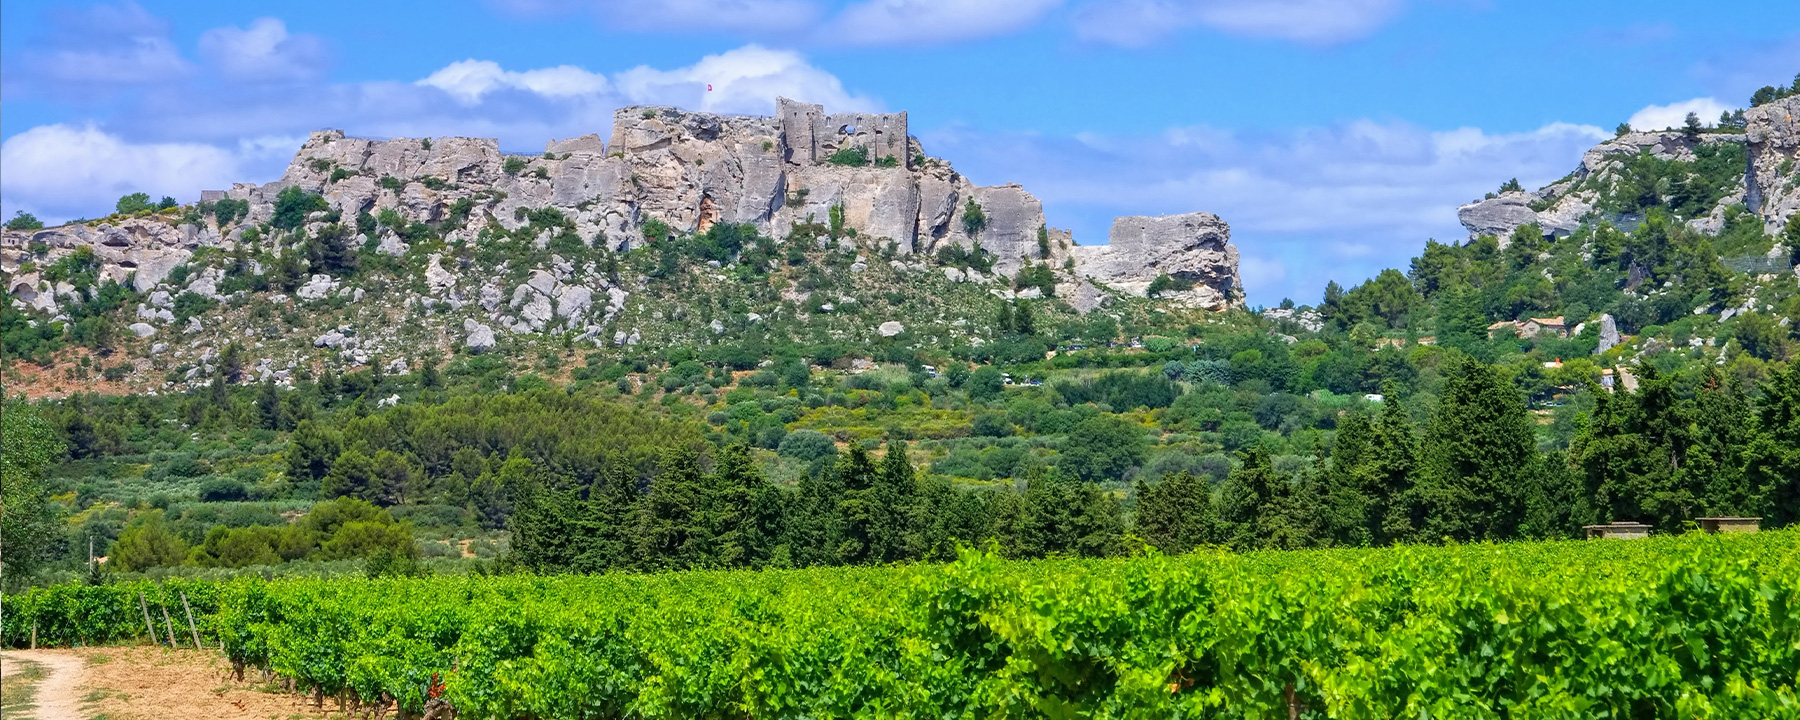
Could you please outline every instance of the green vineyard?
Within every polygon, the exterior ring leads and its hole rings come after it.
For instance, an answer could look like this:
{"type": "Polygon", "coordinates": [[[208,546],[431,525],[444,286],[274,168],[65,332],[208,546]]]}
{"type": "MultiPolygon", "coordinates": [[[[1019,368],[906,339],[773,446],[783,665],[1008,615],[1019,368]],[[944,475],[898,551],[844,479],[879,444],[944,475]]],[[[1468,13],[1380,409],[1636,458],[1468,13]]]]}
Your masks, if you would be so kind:
{"type": "Polygon", "coordinates": [[[146,620],[166,642],[171,620],[177,644],[222,648],[234,664],[289,679],[296,691],[415,716],[446,703],[462,718],[1286,718],[1800,718],[1800,530],[1741,536],[1687,535],[1646,540],[1231,554],[1204,551],[1179,557],[1011,562],[974,551],[947,565],[579,577],[515,576],[148,583],[44,588],[6,599],[3,632],[7,647],[146,641],[146,620]],[[196,621],[186,628],[184,598],[196,621]]]}

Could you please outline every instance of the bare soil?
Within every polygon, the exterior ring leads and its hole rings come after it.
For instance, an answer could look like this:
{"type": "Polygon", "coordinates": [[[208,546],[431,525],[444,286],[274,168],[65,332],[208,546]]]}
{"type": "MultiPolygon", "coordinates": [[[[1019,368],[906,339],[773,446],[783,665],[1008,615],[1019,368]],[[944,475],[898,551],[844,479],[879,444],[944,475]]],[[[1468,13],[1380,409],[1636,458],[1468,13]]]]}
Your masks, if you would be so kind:
{"type": "MultiPolygon", "coordinates": [[[[38,720],[161,720],[175,718],[216,718],[222,720],[309,720],[328,717],[302,696],[278,692],[279,687],[259,683],[255,673],[248,674],[245,682],[232,681],[229,664],[214,651],[176,650],[159,647],[103,647],[4,652],[3,665],[13,666],[18,659],[40,664],[48,674],[37,684],[33,715],[38,720]]],[[[8,666],[4,671],[9,677],[16,672],[8,666]]],[[[328,700],[326,709],[334,709],[328,700]]]]}

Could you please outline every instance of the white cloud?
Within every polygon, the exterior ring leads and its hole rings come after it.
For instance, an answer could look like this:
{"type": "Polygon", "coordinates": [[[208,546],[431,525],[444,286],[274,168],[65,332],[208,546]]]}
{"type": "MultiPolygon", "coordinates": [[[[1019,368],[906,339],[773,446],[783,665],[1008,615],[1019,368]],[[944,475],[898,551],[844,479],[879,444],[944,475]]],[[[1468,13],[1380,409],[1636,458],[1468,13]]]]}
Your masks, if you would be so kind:
{"type": "Polygon", "coordinates": [[[434,87],[446,92],[465,104],[476,104],[489,92],[506,88],[524,90],[550,97],[571,97],[603,93],[611,87],[604,75],[591,72],[569,65],[518,72],[504,70],[498,63],[491,61],[468,59],[450,65],[417,82],[418,85],[434,87]]]}
{"type": "Polygon", "coordinates": [[[849,93],[835,76],[808,63],[796,52],[749,45],[719,54],[706,56],[692,66],[664,71],[643,66],[615,74],[614,80],[626,104],[675,104],[702,111],[772,114],[777,95],[822,104],[829,108],[853,111],[879,110],[881,105],[868,97],[849,93]]]}
{"type": "MultiPolygon", "coordinates": [[[[246,166],[269,155],[251,141],[236,151],[202,143],[132,143],[95,127],[55,124],[35,127],[8,138],[0,147],[0,162],[6,169],[0,195],[8,211],[27,210],[53,221],[108,211],[121,195],[143,191],[154,197],[169,195],[185,201],[197,200],[200,190],[228,188],[231,182],[243,180],[246,166]]],[[[294,138],[283,144],[282,158],[289,156],[300,141],[294,138]]]]}
{"type": "Polygon", "coordinates": [[[753,35],[765,35],[797,32],[813,25],[822,14],[818,5],[807,0],[490,0],[490,4],[528,14],[579,12],[591,14],[604,28],[651,32],[721,31],[753,35]]]}
{"type": "Polygon", "coordinates": [[[961,0],[866,0],[843,9],[820,35],[821,42],[852,45],[904,44],[939,44],[1009,33],[1036,23],[1050,10],[1060,4],[1062,0],[986,0],[980,3],[961,0]]]}
{"type": "Polygon", "coordinates": [[[1735,108],[1710,97],[1703,97],[1664,105],[1650,105],[1633,114],[1627,121],[1632,128],[1639,131],[1652,131],[1684,127],[1687,113],[1696,113],[1701,121],[1708,126],[1715,125],[1722,112],[1735,108]]]}
{"type": "Polygon", "coordinates": [[[311,34],[290,34],[282,20],[265,16],[254,21],[245,29],[229,26],[211,29],[202,34],[198,42],[200,52],[228,77],[251,80],[307,80],[321,75],[328,61],[328,53],[322,40],[311,34]]]}
{"type": "Polygon", "coordinates": [[[1285,40],[1314,45],[1328,45],[1366,37],[1398,16],[1406,0],[1125,0],[1121,2],[1093,2],[1080,9],[1076,17],[1076,33],[1085,39],[1132,47],[1153,44],[1197,25],[1229,34],[1285,40]]]}
{"type": "Polygon", "coordinates": [[[1251,301],[1271,304],[1285,294],[1310,303],[1327,278],[1351,285],[1388,267],[1403,267],[1429,237],[1452,241],[1467,236],[1456,219],[1456,206],[1479,198],[1513,176],[1532,188],[1553,181],[1575,167],[1585,149],[1611,136],[1594,126],[1555,123],[1524,133],[1491,133],[1473,127],[1436,131],[1405,124],[1362,120],[1336,126],[1264,133],[1240,132],[1204,126],[1175,128],[1150,136],[1113,136],[1091,133],[1070,137],[980,134],[961,129],[923,136],[927,152],[954,159],[959,170],[979,183],[1020,182],[1043,201],[1051,225],[1072,229],[1081,244],[1103,243],[1113,216],[1208,211],[1227,221],[1246,260],[1243,269],[1251,301]]]}

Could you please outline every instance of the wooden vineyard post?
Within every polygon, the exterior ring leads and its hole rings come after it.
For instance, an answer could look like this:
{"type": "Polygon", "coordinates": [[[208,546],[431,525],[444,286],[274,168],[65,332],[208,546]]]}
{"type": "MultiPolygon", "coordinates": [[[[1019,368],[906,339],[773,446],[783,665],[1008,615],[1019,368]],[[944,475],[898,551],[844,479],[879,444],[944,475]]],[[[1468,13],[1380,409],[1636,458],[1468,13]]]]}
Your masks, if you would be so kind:
{"type": "Polygon", "coordinates": [[[30,642],[30,649],[35,651],[37,644],[37,638],[38,622],[34,617],[31,631],[30,642]]]}
{"type": "Polygon", "coordinates": [[[147,602],[143,594],[140,591],[140,605],[146,625],[147,630],[149,634],[153,644],[160,644],[154,631],[154,627],[147,609],[147,602]]]}
{"type": "Polygon", "coordinates": [[[171,648],[178,647],[178,641],[174,640],[176,636],[173,630],[172,621],[166,605],[159,605],[165,618],[165,627],[171,648]]]}
{"type": "MultiPolygon", "coordinates": [[[[189,624],[195,648],[200,650],[201,642],[197,630],[197,626],[194,620],[190,605],[183,589],[180,594],[189,624]]],[[[221,650],[223,650],[223,644],[221,640],[221,650]]]]}

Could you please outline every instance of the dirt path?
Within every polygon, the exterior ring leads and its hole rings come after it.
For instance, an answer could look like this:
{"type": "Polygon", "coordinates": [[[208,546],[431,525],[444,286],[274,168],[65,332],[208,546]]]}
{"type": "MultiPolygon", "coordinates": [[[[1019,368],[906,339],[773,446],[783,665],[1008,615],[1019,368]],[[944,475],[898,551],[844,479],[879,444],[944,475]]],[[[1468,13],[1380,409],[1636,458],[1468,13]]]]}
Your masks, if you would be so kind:
{"type": "Polygon", "coordinates": [[[81,712],[82,696],[80,689],[85,672],[85,662],[74,650],[38,650],[34,651],[8,651],[0,654],[0,662],[9,665],[17,659],[36,663],[44,669],[45,675],[36,687],[33,716],[38,720],[85,720],[86,716],[81,712]]]}
{"type": "Polygon", "coordinates": [[[215,652],[141,646],[3,652],[4,674],[13,675],[20,659],[40,664],[46,673],[36,687],[35,709],[30,716],[39,720],[86,720],[100,715],[112,720],[162,720],[168,718],[202,718],[222,720],[307,720],[326,717],[302,696],[274,692],[275,687],[231,680],[225,660],[215,652]]]}

